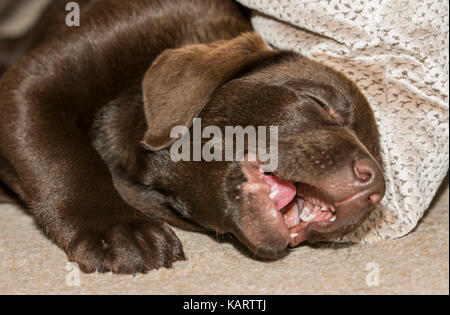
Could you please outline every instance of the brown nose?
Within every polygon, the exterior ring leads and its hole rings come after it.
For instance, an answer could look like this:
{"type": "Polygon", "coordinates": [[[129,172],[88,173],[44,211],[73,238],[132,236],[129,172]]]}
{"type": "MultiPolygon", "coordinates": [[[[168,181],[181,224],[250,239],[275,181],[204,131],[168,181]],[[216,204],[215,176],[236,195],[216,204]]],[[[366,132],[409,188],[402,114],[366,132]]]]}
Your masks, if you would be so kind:
{"type": "Polygon", "coordinates": [[[363,194],[368,198],[373,206],[377,205],[383,197],[385,192],[385,182],[381,171],[376,162],[371,159],[363,157],[365,158],[356,158],[354,164],[354,173],[357,180],[357,185],[367,193],[363,194]]]}

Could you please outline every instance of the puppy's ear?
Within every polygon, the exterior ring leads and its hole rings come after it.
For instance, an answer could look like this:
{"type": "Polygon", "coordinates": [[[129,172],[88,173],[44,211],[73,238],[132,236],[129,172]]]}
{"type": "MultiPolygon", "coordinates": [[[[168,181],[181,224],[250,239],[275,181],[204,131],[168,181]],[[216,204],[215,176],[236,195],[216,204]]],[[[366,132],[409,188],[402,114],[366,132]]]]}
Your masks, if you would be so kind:
{"type": "Polygon", "coordinates": [[[275,53],[269,49],[260,36],[254,33],[246,33],[232,40],[215,42],[211,44],[193,45],[177,49],[167,50],[156,59],[145,75],[143,82],[143,90],[144,108],[147,125],[147,130],[142,143],[144,148],[155,151],[162,149],[172,144],[177,139],[171,139],[170,134],[173,127],[182,126],[191,127],[193,118],[197,117],[212,95],[219,87],[253,67],[263,60],[268,58],[275,53]]]}

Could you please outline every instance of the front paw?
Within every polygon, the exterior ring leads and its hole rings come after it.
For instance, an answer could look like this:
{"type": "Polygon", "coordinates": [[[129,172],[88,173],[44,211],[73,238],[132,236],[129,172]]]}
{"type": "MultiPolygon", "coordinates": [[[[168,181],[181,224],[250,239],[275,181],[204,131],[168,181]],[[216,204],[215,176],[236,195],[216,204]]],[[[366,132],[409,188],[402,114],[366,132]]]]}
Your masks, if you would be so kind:
{"type": "Polygon", "coordinates": [[[67,251],[70,262],[77,262],[81,270],[86,273],[98,272],[106,272],[110,271],[119,274],[128,274],[145,273],[149,271],[163,267],[169,268],[176,261],[185,259],[181,242],[169,226],[163,221],[147,219],[141,219],[119,224],[109,227],[105,232],[100,233],[94,232],[86,232],[80,233],[76,239],[72,242],[67,251]]]}

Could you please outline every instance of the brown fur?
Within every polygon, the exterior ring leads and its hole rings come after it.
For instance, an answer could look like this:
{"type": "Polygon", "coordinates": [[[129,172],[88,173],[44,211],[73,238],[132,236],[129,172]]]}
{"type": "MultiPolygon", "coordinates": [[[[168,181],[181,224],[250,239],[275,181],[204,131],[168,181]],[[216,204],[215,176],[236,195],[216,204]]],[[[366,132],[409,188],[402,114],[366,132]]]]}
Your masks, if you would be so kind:
{"type": "Polygon", "coordinates": [[[286,238],[270,225],[256,224],[261,207],[257,202],[239,203],[238,199],[253,200],[258,197],[238,188],[247,180],[239,162],[172,162],[167,147],[173,142],[168,134],[174,125],[190,126],[193,117],[201,117],[204,125],[229,126],[280,126],[280,166],[275,175],[317,186],[339,200],[361,190],[365,195],[343,210],[332,231],[310,228],[311,240],[324,239],[350,231],[368,215],[372,207],[367,201],[367,195],[384,192],[384,183],[377,162],[379,158],[378,134],[370,107],[356,87],[342,75],[295,53],[268,49],[259,36],[251,32],[251,25],[232,1],[218,0],[130,0],[126,1],[86,0],[80,2],[82,9],[81,28],[67,28],[63,23],[65,1],[56,1],[49,6],[38,25],[14,53],[22,51],[26,54],[10,67],[0,80],[0,180],[26,204],[39,225],[85,272],[108,271],[119,273],[145,272],[160,267],[168,267],[184,256],[181,243],[164,221],[187,228],[234,234],[256,254],[269,258],[281,257],[286,251],[286,238]],[[355,160],[365,161],[374,178],[368,183],[356,180],[353,167],[355,160]],[[329,183],[351,181],[358,183],[350,188],[331,189],[329,183]],[[316,160],[327,169],[317,167],[316,160]]]}

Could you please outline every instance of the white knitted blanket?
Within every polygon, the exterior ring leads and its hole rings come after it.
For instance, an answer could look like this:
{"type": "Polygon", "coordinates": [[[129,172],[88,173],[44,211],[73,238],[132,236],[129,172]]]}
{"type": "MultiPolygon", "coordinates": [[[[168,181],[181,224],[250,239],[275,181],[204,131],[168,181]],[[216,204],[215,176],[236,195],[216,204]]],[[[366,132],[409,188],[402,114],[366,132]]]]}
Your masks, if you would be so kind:
{"type": "Polygon", "coordinates": [[[430,204],[448,170],[449,164],[449,106],[448,102],[449,88],[449,35],[448,0],[388,0],[366,1],[342,0],[237,0],[242,4],[255,10],[252,19],[252,24],[268,43],[275,47],[294,50],[343,72],[358,85],[373,107],[381,136],[382,153],[387,187],[386,197],[366,222],[353,234],[340,241],[370,242],[404,236],[414,228],[430,204]]]}

